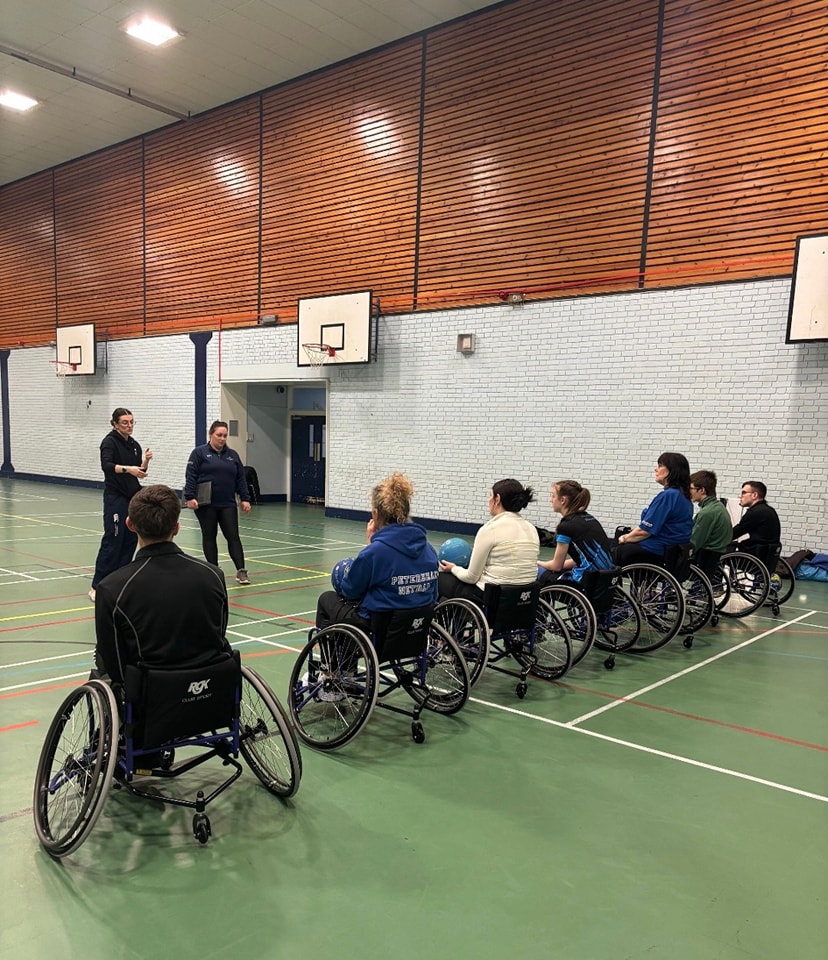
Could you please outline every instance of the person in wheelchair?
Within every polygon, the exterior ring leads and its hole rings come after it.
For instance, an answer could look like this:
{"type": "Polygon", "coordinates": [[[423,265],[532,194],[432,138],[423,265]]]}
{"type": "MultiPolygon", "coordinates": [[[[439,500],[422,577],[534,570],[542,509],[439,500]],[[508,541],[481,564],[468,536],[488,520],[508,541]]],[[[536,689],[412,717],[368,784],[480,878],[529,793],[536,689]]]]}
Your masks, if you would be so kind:
{"type": "Polygon", "coordinates": [[[658,459],[654,473],[656,482],[664,488],[642,512],[639,524],[629,532],[620,536],[615,551],[615,560],[621,566],[636,563],[660,563],[668,546],[690,543],[693,524],[693,507],[690,497],[689,481],[690,473],[688,461],[684,455],[674,452],[664,452],[658,459]]]}
{"type": "Polygon", "coordinates": [[[613,568],[612,544],[600,522],[587,511],[591,498],[590,491],[573,480],[562,480],[553,485],[550,498],[551,507],[563,517],[553,535],[544,531],[543,545],[555,545],[555,552],[551,560],[538,562],[539,579],[542,586],[559,581],[579,582],[588,570],[604,570],[613,568]]]}
{"type": "Polygon", "coordinates": [[[115,687],[123,684],[127,665],[141,662],[149,666],[205,666],[229,653],[231,649],[225,637],[228,618],[228,600],[223,572],[205,560],[185,554],[173,541],[179,530],[180,502],[173,489],[161,484],[143,487],[130,501],[126,525],[138,536],[138,550],[132,562],[107,576],[98,584],[95,611],[96,647],[94,676],[110,680],[115,687]]]}
{"type": "Polygon", "coordinates": [[[395,473],[376,485],[371,492],[371,513],[366,532],[367,544],[349,565],[339,581],[339,590],[323,591],[317,602],[316,625],[320,629],[336,623],[352,624],[370,635],[372,615],[391,610],[412,609],[433,605],[437,600],[437,554],[428,541],[425,529],[412,521],[410,514],[413,485],[403,473],[395,473]]]}
{"type": "Polygon", "coordinates": [[[780,543],[781,537],[781,527],[777,511],[766,502],[767,487],[762,481],[747,481],[742,484],[739,499],[740,504],[745,511],[739,523],[732,528],[732,543],[731,548],[763,558],[768,556],[768,549],[780,543]]]}
{"type": "Polygon", "coordinates": [[[484,588],[487,583],[505,585],[522,585],[536,580],[540,544],[537,528],[518,513],[535,499],[532,487],[525,487],[515,479],[502,479],[493,484],[488,500],[488,508],[492,519],[485,523],[476,534],[468,567],[445,561],[440,561],[439,593],[442,598],[466,598],[483,607],[484,588]]]}
{"type": "Polygon", "coordinates": [[[714,578],[720,557],[725,553],[732,538],[732,529],[730,517],[725,507],[717,497],[717,476],[715,472],[701,469],[689,477],[691,501],[699,507],[695,516],[690,540],[693,553],[693,561],[712,582],[714,578]]]}

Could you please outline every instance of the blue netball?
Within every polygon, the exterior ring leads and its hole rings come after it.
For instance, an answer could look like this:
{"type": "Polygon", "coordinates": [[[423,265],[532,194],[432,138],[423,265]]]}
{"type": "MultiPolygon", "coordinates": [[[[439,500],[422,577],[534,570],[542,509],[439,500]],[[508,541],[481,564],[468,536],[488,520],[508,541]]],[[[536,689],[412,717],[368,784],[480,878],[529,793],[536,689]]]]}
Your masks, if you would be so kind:
{"type": "Polygon", "coordinates": [[[468,567],[472,551],[471,547],[464,539],[457,537],[453,537],[442,543],[438,552],[438,560],[445,561],[464,567],[468,567]]]}
{"type": "Polygon", "coordinates": [[[341,586],[343,578],[348,573],[355,558],[347,558],[337,562],[332,569],[331,578],[331,582],[334,590],[341,595],[341,586]]]}

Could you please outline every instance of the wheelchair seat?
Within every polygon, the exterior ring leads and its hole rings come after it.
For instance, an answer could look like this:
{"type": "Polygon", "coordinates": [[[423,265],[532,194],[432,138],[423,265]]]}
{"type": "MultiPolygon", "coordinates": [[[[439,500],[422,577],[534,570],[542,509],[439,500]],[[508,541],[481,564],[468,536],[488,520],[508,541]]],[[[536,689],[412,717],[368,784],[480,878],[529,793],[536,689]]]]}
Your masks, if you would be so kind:
{"type": "Polygon", "coordinates": [[[371,620],[371,632],[379,663],[418,656],[425,650],[434,613],[434,606],[418,607],[420,608],[382,611],[373,614],[371,620]]]}
{"type": "Polygon", "coordinates": [[[683,583],[687,578],[690,572],[691,560],[692,546],[689,542],[680,544],[673,544],[666,546],[663,556],[662,563],[666,570],[671,573],[679,583],[683,583]]]}

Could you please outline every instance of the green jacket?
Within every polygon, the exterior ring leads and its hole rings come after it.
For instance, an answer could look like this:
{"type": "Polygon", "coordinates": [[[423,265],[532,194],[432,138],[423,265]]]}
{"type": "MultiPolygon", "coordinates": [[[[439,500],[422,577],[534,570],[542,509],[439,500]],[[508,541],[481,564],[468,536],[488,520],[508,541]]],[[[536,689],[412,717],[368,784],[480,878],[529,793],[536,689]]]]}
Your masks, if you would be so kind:
{"type": "Polygon", "coordinates": [[[694,524],[691,536],[691,542],[695,552],[704,549],[723,554],[733,538],[733,529],[730,517],[724,505],[716,497],[707,497],[699,503],[699,508],[694,520],[694,524]]]}

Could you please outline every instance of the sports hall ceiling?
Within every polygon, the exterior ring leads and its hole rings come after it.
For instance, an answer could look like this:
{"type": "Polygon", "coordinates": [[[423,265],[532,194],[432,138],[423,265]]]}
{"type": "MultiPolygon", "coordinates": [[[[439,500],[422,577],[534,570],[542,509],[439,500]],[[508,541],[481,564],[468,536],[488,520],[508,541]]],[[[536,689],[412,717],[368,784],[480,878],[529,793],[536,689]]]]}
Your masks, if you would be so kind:
{"type": "Polygon", "coordinates": [[[0,0],[0,92],[9,89],[37,100],[39,105],[22,114],[0,106],[0,185],[177,121],[177,116],[201,112],[494,4],[494,0],[153,0],[129,2],[106,0],[0,0]],[[157,49],[127,35],[122,28],[136,16],[147,12],[176,28],[183,36],[157,49]]]}

